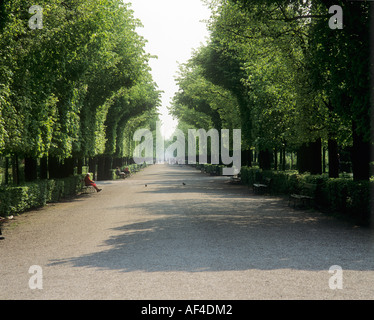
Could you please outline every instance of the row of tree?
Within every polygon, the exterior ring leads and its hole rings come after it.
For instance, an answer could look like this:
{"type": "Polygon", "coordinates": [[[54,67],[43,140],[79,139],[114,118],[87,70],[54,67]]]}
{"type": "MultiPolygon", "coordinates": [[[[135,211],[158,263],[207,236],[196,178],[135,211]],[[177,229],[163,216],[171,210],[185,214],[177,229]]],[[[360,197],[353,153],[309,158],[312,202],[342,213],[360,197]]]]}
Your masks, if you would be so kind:
{"type": "Polygon", "coordinates": [[[206,1],[212,10],[212,16],[209,22],[210,38],[208,44],[197,49],[188,63],[182,65],[177,79],[180,89],[175,96],[170,110],[180,121],[181,126],[193,126],[197,128],[242,128],[242,162],[250,165],[252,150],[256,149],[261,168],[269,169],[274,154],[280,154],[285,160],[285,152],[297,152],[298,168],[300,172],[322,173],[321,149],[324,144],[328,150],[329,170],[330,177],[338,177],[339,152],[344,149],[350,151],[353,173],[356,180],[369,179],[370,173],[370,46],[370,4],[365,2],[317,0],[294,1],[282,0],[275,1],[267,0],[256,1],[242,0],[213,0],[206,1]],[[337,21],[330,21],[333,15],[328,11],[332,5],[340,5],[343,11],[343,29],[329,28],[337,21]]]}
{"type": "Polygon", "coordinates": [[[39,11],[29,11],[34,2],[25,0],[0,1],[0,155],[5,159],[6,175],[9,165],[13,166],[14,179],[17,183],[19,159],[24,159],[25,179],[29,181],[38,177],[36,167],[40,165],[40,178],[55,178],[69,175],[77,164],[79,169],[85,160],[89,159],[92,170],[99,164],[99,177],[103,178],[111,167],[126,157],[131,158],[133,146],[130,138],[138,126],[145,126],[156,121],[160,94],[151,76],[148,62],[151,57],[144,51],[145,40],[135,32],[140,22],[134,18],[132,10],[120,0],[38,0],[39,11]]]}

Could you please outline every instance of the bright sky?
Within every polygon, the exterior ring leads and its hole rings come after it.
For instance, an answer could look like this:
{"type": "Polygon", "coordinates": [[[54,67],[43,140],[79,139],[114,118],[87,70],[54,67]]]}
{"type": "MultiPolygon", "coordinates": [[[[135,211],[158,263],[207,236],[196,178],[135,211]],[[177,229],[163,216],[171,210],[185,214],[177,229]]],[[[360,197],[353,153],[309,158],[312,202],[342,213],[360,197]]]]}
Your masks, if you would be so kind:
{"type": "Polygon", "coordinates": [[[175,82],[175,78],[178,70],[178,63],[185,63],[191,56],[192,50],[200,47],[201,43],[205,43],[208,37],[208,33],[205,23],[201,20],[207,20],[210,16],[210,10],[203,4],[201,0],[125,0],[125,2],[130,2],[135,18],[140,19],[144,27],[136,31],[147,40],[146,51],[152,55],[158,56],[158,59],[153,59],[149,62],[152,69],[152,75],[160,90],[164,91],[162,98],[162,107],[160,108],[161,118],[163,125],[162,131],[166,138],[172,133],[177,123],[168,113],[167,110],[174,93],[178,91],[178,87],[175,82]]]}

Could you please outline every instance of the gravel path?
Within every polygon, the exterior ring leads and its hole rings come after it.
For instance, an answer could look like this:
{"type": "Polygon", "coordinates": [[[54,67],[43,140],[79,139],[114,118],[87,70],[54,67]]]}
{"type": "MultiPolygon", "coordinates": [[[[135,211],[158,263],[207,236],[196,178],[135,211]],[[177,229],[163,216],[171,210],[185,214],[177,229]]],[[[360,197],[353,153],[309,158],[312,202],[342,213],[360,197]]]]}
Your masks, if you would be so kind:
{"type": "Polygon", "coordinates": [[[186,166],[154,165],[128,179],[97,183],[104,189],[101,193],[82,195],[73,200],[51,205],[41,209],[23,214],[4,226],[3,234],[6,238],[0,241],[0,299],[374,299],[374,257],[373,234],[368,230],[351,226],[314,212],[290,209],[284,199],[275,197],[252,195],[245,186],[229,185],[227,177],[212,177],[186,166]],[[342,268],[342,289],[330,289],[329,284],[338,273],[329,273],[329,268],[335,264],[342,268]],[[33,264],[41,267],[41,281],[32,283],[42,285],[42,289],[30,289],[29,280],[40,273],[30,274],[29,269],[33,264]]]}

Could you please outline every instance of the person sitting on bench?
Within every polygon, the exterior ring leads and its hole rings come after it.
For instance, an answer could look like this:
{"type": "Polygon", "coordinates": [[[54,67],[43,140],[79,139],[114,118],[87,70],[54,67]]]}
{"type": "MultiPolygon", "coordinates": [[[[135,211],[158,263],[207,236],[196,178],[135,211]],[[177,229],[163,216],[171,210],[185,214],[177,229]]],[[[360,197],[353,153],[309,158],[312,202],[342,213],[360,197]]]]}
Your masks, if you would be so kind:
{"type": "Polygon", "coordinates": [[[102,189],[99,189],[96,184],[90,177],[90,173],[87,173],[84,180],[86,186],[91,186],[98,192],[102,191],[102,189]]]}
{"type": "Polygon", "coordinates": [[[121,171],[119,167],[117,167],[115,172],[118,177],[125,178],[126,174],[126,173],[121,171]]]}

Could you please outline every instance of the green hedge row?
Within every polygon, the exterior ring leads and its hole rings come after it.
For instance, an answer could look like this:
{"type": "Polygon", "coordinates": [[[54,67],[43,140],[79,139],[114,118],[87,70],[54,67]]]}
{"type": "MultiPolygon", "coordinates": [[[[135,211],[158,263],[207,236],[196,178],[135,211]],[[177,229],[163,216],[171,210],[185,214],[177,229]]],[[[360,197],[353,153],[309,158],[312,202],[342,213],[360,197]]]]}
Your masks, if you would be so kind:
{"type": "Polygon", "coordinates": [[[26,210],[43,206],[50,202],[57,202],[66,197],[75,195],[81,191],[82,187],[82,180],[85,175],[76,175],[71,177],[53,180],[43,180],[25,184],[21,186],[4,186],[0,187],[0,216],[6,217],[6,216],[20,213],[26,210]]]}
{"type": "Polygon", "coordinates": [[[251,186],[253,183],[261,181],[265,178],[272,178],[270,192],[274,194],[289,194],[299,192],[305,183],[313,183],[317,185],[315,197],[317,206],[328,211],[349,216],[355,220],[359,224],[367,225],[370,223],[371,195],[374,188],[374,183],[367,181],[355,181],[349,178],[337,178],[333,179],[328,177],[328,175],[321,175],[299,174],[295,171],[264,171],[258,168],[246,167],[241,167],[241,179],[242,183],[251,186]]]}
{"type": "MultiPolygon", "coordinates": [[[[41,207],[51,202],[57,202],[64,198],[78,194],[82,189],[85,174],[80,175],[76,175],[66,178],[61,179],[41,180],[24,184],[20,186],[0,186],[0,216],[4,217],[20,213],[26,210],[41,207]]],[[[145,164],[134,164],[130,165],[127,165],[131,172],[135,172],[146,166],[145,164]]],[[[112,170],[112,179],[117,179],[117,177],[114,170],[112,170]]]]}
{"type": "MultiPolygon", "coordinates": [[[[143,164],[134,164],[126,165],[122,167],[121,168],[122,171],[127,167],[131,173],[134,173],[146,167],[148,165],[145,163],[143,164]]],[[[112,180],[119,179],[119,177],[115,174],[116,169],[111,169],[111,178],[112,180]]]]}
{"type": "MultiPolygon", "coordinates": [[[[350,217],[357,223],[363,225],[369,225],[370,221],[371,207],[372,203],[371,196],[374,189],[374,181],[355,181],[350,178],[329,178],[327,174],[320,175],[300,174],[296,171],[280,171],[264,170],[254,167],[242,167],[240,172],[242,184],[251,186],[256,182],[260,182],[267,178],[272,178],[270,189],[271,194],[286,195],[300,192],[305,183],[312,183],[317,185],[315,197],[315,203],[318,208],[340,215],[344,215],[350,217]]],[[[223,165],[201,164],[195,164],[196,169],[209,173],[222,174],[223,165]]]]}
{"type": "Polygon", "coordinates": [[[195,165],[196,169],[203,171],[207,173],[212,174],[222,175],[222,169],[226,166],[222,165],[206,164],[200,164],[198,163],[195,165]]]}

